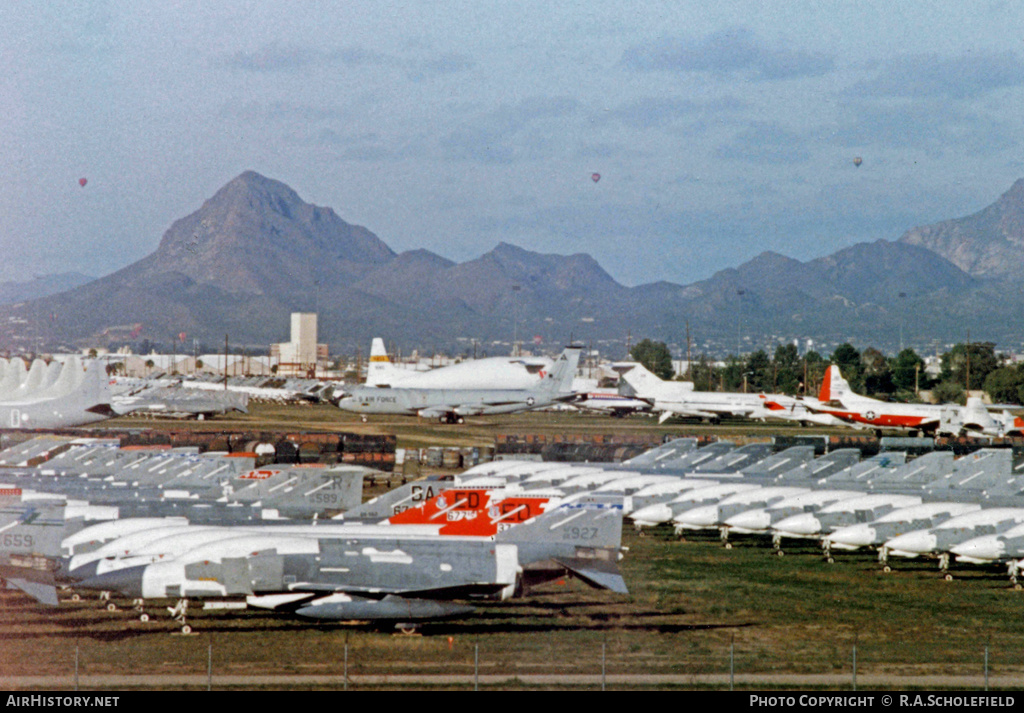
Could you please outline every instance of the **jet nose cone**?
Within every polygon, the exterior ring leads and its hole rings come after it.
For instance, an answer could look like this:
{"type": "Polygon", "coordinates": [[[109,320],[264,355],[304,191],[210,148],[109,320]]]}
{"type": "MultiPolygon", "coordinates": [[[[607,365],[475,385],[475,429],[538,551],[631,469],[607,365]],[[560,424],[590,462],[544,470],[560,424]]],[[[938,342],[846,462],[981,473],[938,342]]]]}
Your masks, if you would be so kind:
{"type": "Polygon", "coordinates": [[[653,525],[668,522],[672,517],[672,511],[666,504],[658,504],[641,508],[632,513],[631,517],[635,523],[643,525],[653,525]]]}
{"type": "Polygon", "coordinates": [[[891,551],[896,551],[917,554],[921,554],[931,552],[935,549],[937,540],[935,536],[927,531],[917,531],[904,534],[888,540],[884,545],[891,551]]]}
{"type": "Polygon", "coordinates": [[[126,596],[138,598],[142,597],[142,580],[146,566],[137,566],[100,574],[82,581],[74,586],[78,589],[101,591],[116,591],[126,596]]]}
{"type": "Polygon", "coordinates": [[[68,578],[74,581],[84,581],[97,575],[97,560],[94,560],[83,565],[75,567],[68,572],[68,578]]]}
{"type": "Polygon", "coordinates": [[[814,515],[808,514],[802,514],[788,518],[777,523],[774,528],[777,532],[790,533],[796,535],[810,536],[821,533],[821,523],[814,515]]]}
{"type": "Polygon", "coordinates": [[[973,559],[988,560],[998,559],[1005,554],[1005,547],[1003,542],[998,536],[986,536],[967,541],[951,547],[951,552],[959,556],[973,559]]]}
{"type": "Polygon", "coordinates": [[[724,523],[733,528],[754,531],[764,531],[771,523],[771,518],[767,510],[759,509],[739,513],[727,519],[724,523]]]}
{"type": "Polygon", "coordinates": [[[673,518],[674,523],[688,527],[712,527],[718,523],[719,515],[719,508],[715,505],[694,508],[683,512],[673,518]]]}
{"type": "Polygon", "coordinates": [[[829,539],[833,542],[838,544],[858,547],[867,546],[873,544],[875,539],[875,529],[865,524],[858,524],[851,526],[841,528],[832,533],[829,539]]]}

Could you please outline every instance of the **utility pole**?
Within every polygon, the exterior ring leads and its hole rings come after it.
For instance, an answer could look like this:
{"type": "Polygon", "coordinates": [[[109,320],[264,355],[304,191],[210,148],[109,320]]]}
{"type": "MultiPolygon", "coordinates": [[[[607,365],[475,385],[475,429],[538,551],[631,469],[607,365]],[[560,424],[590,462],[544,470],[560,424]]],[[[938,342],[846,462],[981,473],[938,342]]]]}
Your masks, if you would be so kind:
{"type": "Polygon", "coordinates": [[[693,380],[692,372],[691,347],[691,338],[688,318],[686,321],[686,357],[687,361],[686,378],[691,381],[693,380]]]}
{"type": "Polygon", "coordinates": [[[969,392],[970,388],[970,349],[971,345],[969,329],[967,331],[966,360],[966,365],[965,390],[969,392]]]}

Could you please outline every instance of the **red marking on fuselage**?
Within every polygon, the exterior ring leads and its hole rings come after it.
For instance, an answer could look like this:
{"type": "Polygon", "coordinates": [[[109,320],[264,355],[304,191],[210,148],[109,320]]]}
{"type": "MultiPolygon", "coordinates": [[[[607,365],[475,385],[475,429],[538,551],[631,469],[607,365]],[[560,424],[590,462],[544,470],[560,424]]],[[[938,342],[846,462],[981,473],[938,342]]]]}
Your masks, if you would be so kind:
{"type": "Polygon", "coordinates": [[[440,524],[439,535],[479,536],[492,536],[505,527],[539,515],[548,501],[547,497],[509,497],[493,503],[489,491],[481,489],[455,489],[444,490],[437,496],[418,506],[409,508],[390,517],[388,522],[392,524],[440,524]]]}

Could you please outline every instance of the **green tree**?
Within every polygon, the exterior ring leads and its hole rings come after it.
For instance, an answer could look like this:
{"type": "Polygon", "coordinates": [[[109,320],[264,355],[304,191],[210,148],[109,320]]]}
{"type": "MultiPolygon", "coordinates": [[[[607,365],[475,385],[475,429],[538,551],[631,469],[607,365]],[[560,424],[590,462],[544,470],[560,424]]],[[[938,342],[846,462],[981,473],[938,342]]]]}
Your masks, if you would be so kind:
{"type": "Polygon", "coordinates": [[[872,395],[891,395],[896,389],[892,379],[892,373],[889,361],[879,350],[873,347],[869,347],[861,353],[861,362],[865,393],[872,395]]]}
{"type": "Polygon", "coordinates": [[[773,379],[772,392],[776,393],[795,394],[799,392],[803,376],[802,364],[795,344],[784,344],[776,348],[773,360],[773,379]]]}
{"type": "Polygon", "coordinates": [[[746,366],[746,392],[771,392],[774,384],[774,371],[772,363],[767,354],[762,348],[748,355],[746,366]]]}
{"type": "Polygon", "coordinates": [[[747,367],[746,360],[732,354],[728,359],[726,365],[718,371],[719,383],[711,390],[718,390],[720,386],[722,391],[731,392],[739,392],[743,390],[744,384],[744,377],[747,367]]]}
{"type": "Polygon", "coordinates": [[[994,403],[1008,403],[1019,404],[1024,403],[1024,370],[1020,366],[1016,367],[1002,367],[989,372],[985,379],[984,389],[994,403]]]}
{"type": "Polygon", "coordinates": [[[937,403],[941,404],[946,403],[958,403],[962,405],[966,404],[966,397],[962,382],[958,382],[953,380],[942,380],[932,390],[932,400],[937,403]]]}
{"type": "Polygon", "coordinates": [[[908,348],[901,351],[892,362],[892,381],[898,391],[916,392],[918,387],[924,383],[925,376],[924,372],[925,362],[913,349],[908,348]]]}
{"type": "Polygon", "coordinates": [[[649,339],[644,339],[633,347],[630,352],[632,359],[638,362],[661,379],[667,380],[672,378],[674,373],[670,351],[664,342],[654,342],[649,339]]]}
{"type": "Polygon", "coordinates": [[[698,391],[713,391],[717,389],[719,385],[717,369],[709,362],[706,355],[702,354],[698,361],[691,365],[691,379],[694,384],[694,389],[698,391]]]}
{"type": "Polygon", "coordinates": [[[987,375],[1000,365],[995,353],[995,345],[990,342],[973,342],[969,344],[959,343],[942,356],[942,368],[940,376],[941,381],[954,381],[960,384],[962,388],[973,390],[982,389],[987,375]]]}
{"type": "Polygon", "coordinates": [[[816,396],[819,392],[824,375],[829,365],[829,361],[816,351],[812,350],[805,355],[803,359],[804,379],[804,389],[803,393],[807,395],[816,396]]]}
{"type": "Polygon", "coordinates": [[[841,374],[855,392],[863,394],[863,378],[860,352],[847,342],[836,348],[832,355],[831,362],[839,367],[841,374]]]}

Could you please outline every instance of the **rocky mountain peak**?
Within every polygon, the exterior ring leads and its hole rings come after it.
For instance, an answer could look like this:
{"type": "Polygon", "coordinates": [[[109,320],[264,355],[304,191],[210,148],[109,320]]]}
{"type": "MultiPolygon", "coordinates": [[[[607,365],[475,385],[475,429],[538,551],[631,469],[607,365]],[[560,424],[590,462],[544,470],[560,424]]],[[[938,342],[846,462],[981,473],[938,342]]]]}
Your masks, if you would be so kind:
{"type": "Polygon", "coordinates": [[[991,205],[972,215],[910,230],[900,238],[900,242],[924,247],[942,256],[973,277],[1024,279],[1024,262],[1021,258],[1021,252],[1024,247],[1024,179],[1019,179],[991,205]]]}
{"type": "Polygon", "coordinates": [[[332,209],[306,203],[288,185],[247,170],[222,187],[195,212],[175,222],[165,233],[156,253],[143,261],[146,273],[169,271],[180,272],[200,284],[215,284],[230,291],[259,293],[277,289],[310,288],[319,280],[355,274],[361,265],[386,263],[396,256],[390,248],[366,228],[350,225],[337,216],[332,209]]]}

